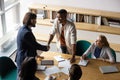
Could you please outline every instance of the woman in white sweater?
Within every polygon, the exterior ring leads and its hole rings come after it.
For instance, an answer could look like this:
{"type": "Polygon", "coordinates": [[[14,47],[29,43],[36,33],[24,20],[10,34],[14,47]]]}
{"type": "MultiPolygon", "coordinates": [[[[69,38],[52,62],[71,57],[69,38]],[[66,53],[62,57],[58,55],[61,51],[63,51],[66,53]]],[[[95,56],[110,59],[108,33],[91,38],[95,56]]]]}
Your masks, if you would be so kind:
{"type": "Polygon", "coordinates": [[[116,62],[115,61],[115,59],[112,53],[108,42],[105,36],[103,35],[99,35],[94,43],[92,44],[91,45],[82,56],[82,59],[86,59],[89,54],[91,54],[91,58],[96,59],[102,60],[105,61],[112,63],[116,62]]]}

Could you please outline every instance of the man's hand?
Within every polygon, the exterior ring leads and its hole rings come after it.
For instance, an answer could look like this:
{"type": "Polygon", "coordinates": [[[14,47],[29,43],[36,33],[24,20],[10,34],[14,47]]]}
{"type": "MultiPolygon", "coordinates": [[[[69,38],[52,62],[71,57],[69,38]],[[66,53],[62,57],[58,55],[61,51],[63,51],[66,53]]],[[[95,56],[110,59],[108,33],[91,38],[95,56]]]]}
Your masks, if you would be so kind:
{"type": "Polygon", "coordinates": [[[36,57],[38,61],[42,59],[44,59],[44,57],[42,56],[37,55],[36,57]]]}
{"type": "Polygon", "coordinates": [[[75,57],[72,57],[70,60],[71,63],[75,62],[75,57]]]}
{"type": "Polygon", "coordinates": [[[47,50],[51,49],[50,48],[49,44],[48,46],[47,44],[47,50]]]}

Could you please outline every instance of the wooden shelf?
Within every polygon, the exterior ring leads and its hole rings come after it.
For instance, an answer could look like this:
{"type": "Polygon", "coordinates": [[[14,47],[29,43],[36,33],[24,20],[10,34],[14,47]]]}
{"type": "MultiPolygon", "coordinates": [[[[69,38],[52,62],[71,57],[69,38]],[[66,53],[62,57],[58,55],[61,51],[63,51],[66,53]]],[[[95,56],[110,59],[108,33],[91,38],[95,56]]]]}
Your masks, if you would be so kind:
{"type": "Polygon", "coordinates": [[[120,35],[120,28],[118,28],[107,26],[98,26],[100,27],[96,30],[98,31],[108,33],[120,35]]]}
{"type": "Polygon", "coordinates": [[[96,31],[97,31],[98,25],[94,24],[83,23],[82,21],[82,23],[78,22],[80,23],[75,23],[76,29],[81,30],[96,31]]]}
{"type": "Polygon", "coordinates": [[[66,6],[52,5],[39,4],[35,3],[37,4],[31,4],[29,7],[29,9],[39,9],[46,10],[57,11],[61,9],[66,9],[68,12],[75,13],[88,15],[101,16],[109,17],[116,18],[120,18],[120,12],[114,12],[110,11],[98,10],[90,9],[82,8],[74,7],[66,6]]]}
{"type": "Polygon", "coordinates": [[[95,24],[96,23],[92,24],[84,22],[75,22],[75,25],[78,30],[85,30],[98,32],[102,32],[107,33],[120,35],[120,28],[112,27],[108,26],[104,26],[100,25],[101,23],[101,17],[106,17],[120,19],[120,12],[115,12],[100,10],[88,9],[75,7],[65,6],[52,5],[38,4],[31,4],[29,7],[30,10],[34,12],[34,10],[40,10],[38,9],[45,10],[49,11],[49,13],[46,13],[50,16],[48,18],[50,19],[45,18],[47,19],[37,19],[37,24],[44,25],[52,26],[52,22],[51,24],[50,20],[52,17],[52,12],[50,11],[57,11],[63,8],[64,9],[65,9],[70,13],[75,14],[79,14],[93,16],[97,16],[99,20],[100,17],[100,20],[98,22],[99,25],[95,24]]]}
{"type": "MultiPolygon", "coordinates": [[[[98,32],[102,32],[107,33],[120,35],[120,28],[118,28],[107,26],[100,26],[95,24],[83,23],[84,22],[80,23],[81,22],[77,23],[78,22],[75,23],[76,29],[81,30],[85,30],[98,32]]],[[[37,19],[37,24],[40,25],[45,25],[52,26],[52,22],[51,24],[50,19],[37,19]]]]}

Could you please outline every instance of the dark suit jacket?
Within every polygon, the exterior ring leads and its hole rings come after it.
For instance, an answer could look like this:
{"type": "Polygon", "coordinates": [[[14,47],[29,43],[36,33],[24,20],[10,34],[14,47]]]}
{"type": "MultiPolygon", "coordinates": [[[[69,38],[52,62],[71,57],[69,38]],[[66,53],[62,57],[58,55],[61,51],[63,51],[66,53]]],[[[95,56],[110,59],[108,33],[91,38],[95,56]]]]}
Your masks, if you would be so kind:
{"type": "Polygon", "coordinates": [[[32,29],[30,29],[26,26],[24,26],[20,28],[18,32],[17,39],[17,49],[16,60],[18,69],[21,69],[21,64],[25,58],[26,57],[34,57],[38,54],[36,52],[37,48],[39,50],[47,51],[47,46],[42,45],[36,42],[36,40],[31,30],[32,29]]]}

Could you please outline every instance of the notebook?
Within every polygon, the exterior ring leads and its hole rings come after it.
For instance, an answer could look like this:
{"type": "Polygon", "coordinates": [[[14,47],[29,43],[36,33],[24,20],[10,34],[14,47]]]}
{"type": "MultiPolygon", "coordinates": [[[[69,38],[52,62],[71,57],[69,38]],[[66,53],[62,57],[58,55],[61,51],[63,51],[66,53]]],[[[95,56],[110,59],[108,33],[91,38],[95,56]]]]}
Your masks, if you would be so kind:
{"type": "Polygon", "coordinates": [[[46,70],[47,66],[37,65],[37,70],[44,71],[46,70]]]}
{"type": "Polygon", "coordinates": [[[87,65],[89,61],[87,60],[80,60],[78,64],[82,66],[87,66],[87,65]]]}
{"type": "Polygon", "coordinates": [[[54,65],[54,61],[52,60],[42,60],[41,63],[41,65],[54,65]]]}
{"type": "Polygon", "coordinates": [[[100,66],[99,68],[101,72],[101,73],[105,74],[103,73],[108,73],[119,72],[119,71],[116,66],[100,66]]]}
{"type": "Polygon", "coordinates": [[[59,61],[57,62],[65,61],[64,57],[63,59],[61,55],[57,56],[54,56],[55,60],[59,61]]]}

